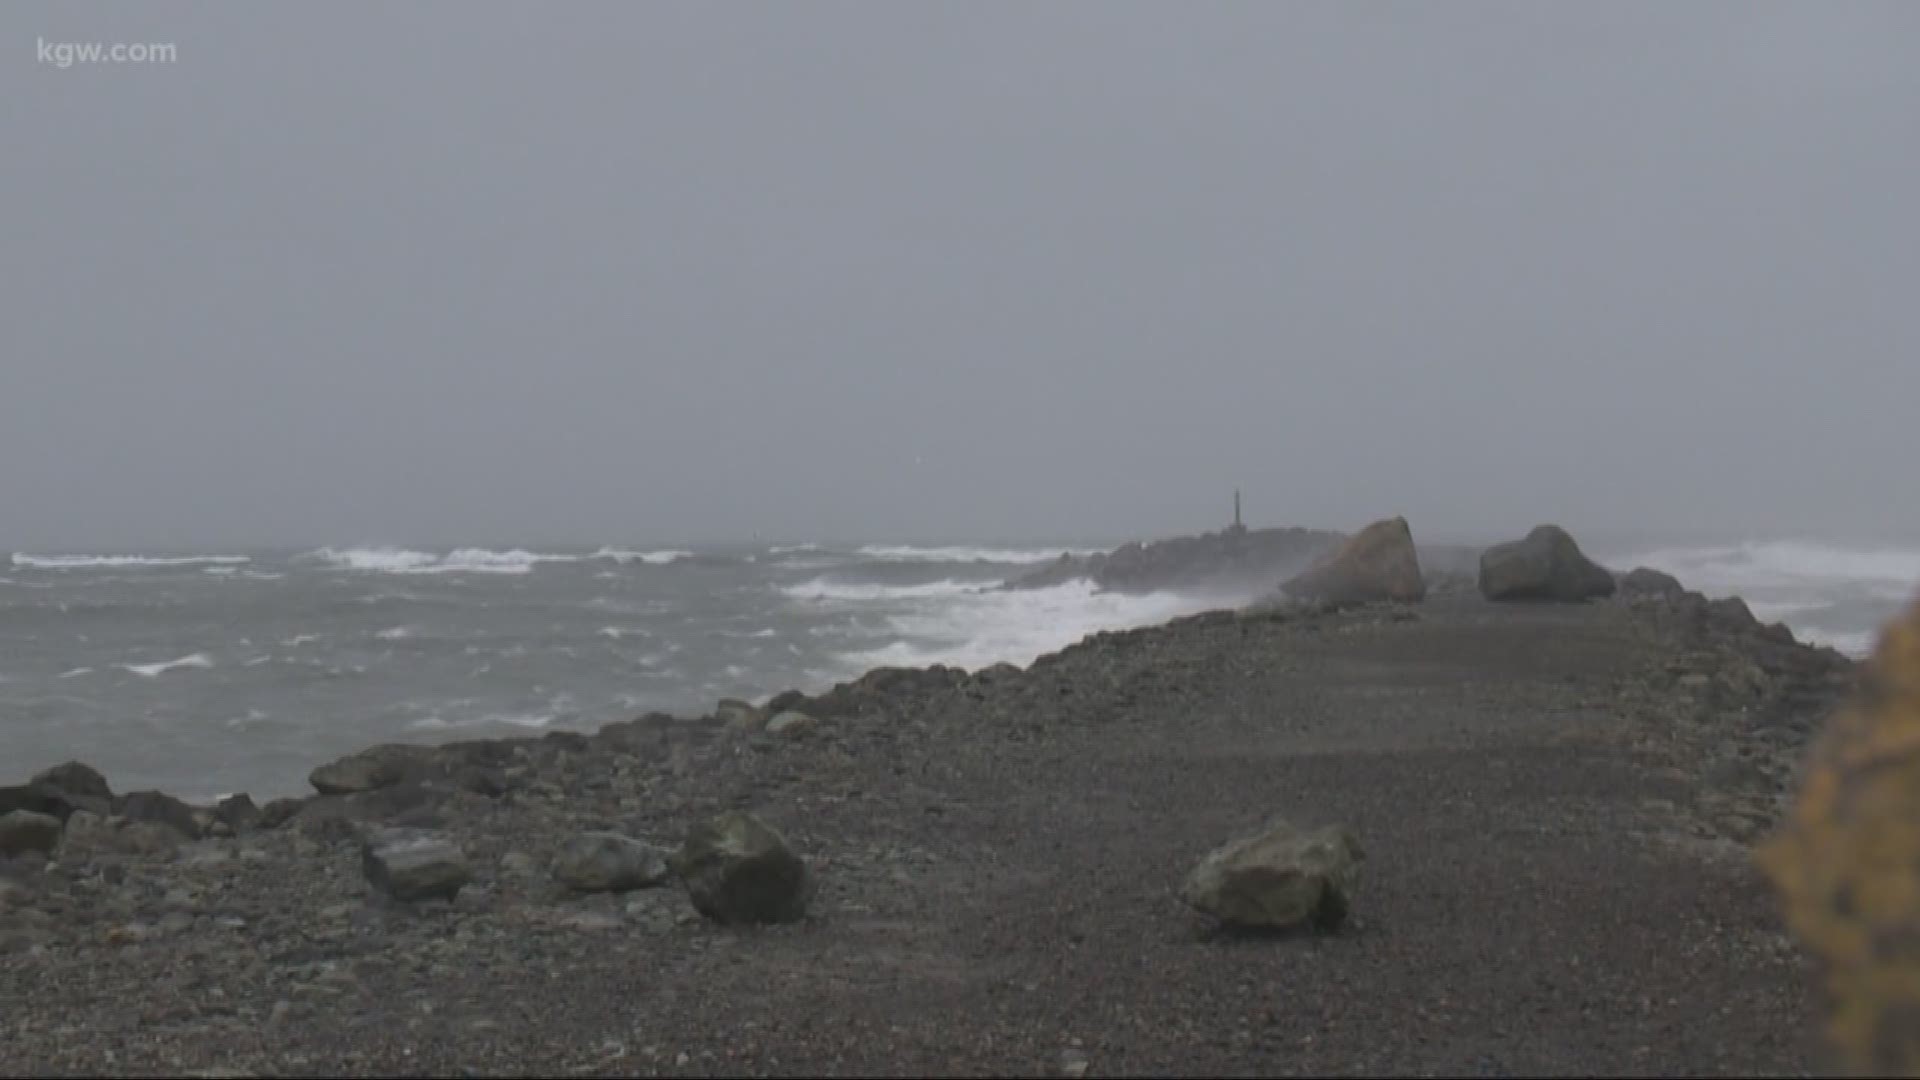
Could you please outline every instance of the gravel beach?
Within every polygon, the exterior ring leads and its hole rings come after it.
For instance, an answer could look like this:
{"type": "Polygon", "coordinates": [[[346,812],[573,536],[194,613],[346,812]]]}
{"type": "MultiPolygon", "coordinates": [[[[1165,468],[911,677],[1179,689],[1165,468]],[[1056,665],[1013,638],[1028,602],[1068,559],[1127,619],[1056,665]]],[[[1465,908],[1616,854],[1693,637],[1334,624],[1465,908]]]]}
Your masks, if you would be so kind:
{"type": "Polygon", "coordinates": [[[0,1073],[241,1075],[1124,1074],[1237,1075],[1798,1074],[1820,1067],[1809,973],[1750,854],[1780,818],[1810,736],[1855,679],[1855,665],[1693,597],[1498,606],[1458,591],[1406,606],[1255,608],[1094,637],[1025,668],[882,670],[818,696],[775,701],[812,719],[769,732],[764,716],[644,717],[600,732],[437,747],[371,789],[267,806],[265,818],[179,825],[74,814],[58,849],[0,863],[0,1073]],[[614,832],[672,851],[698,823],[731,809],[752,812],[807,861],[814,890],[803,919],[766,926],[719,925],[698,913],[679,884],[583,893],[554,879],[553,858],[581,832],[614,832]],[[1351,918],[1337,931],[1255,936],[1222,931],[1178,901],[1181,879],[1208,850],[1276,819],[1349,828],[1366,854],[1351,918]],[[364,838],[386,824],[431,831],[463,853],[472,877],[452,900],[394,901],[368,885],[364,838]]]}

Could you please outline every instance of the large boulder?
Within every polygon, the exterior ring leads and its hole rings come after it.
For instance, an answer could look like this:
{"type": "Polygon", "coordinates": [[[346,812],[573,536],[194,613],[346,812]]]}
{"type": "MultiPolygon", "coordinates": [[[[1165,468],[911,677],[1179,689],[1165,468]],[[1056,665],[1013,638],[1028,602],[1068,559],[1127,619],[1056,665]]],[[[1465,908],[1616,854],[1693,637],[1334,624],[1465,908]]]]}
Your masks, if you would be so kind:
{"type": "Polygon", "coordinates": [[[1678,579],[1670,574],[1644,567],[1639,567],[1621,576],[1617,582],[1620,594],[1628,598],[1650,598],[1673,599],[1683,595],[1686,591],[1678,579]]]}
{"type": "Polygon", "coordinates": [[[584,892],[620,892],[663,885],[672,875],[665,852],[641,841],[611,832],[588,832],[575,837],[565,844],[553,862],[552,873],[556,880],[574,890],[584,892]]]}
{"type": "Polygon", "coordinates": [[[1281,589],[1295,598],[1341,604],[1389,601],[1415,602],[1425,597],[1426,589],[1408,524],[1402,516],[1375,522],[1351,537],[1316,565],[1286,582],[1281,589]]]}
{"type": "Polygon", "coordinates": [[[131,792],[119,801],[118,815],[130,821],[147,822],[172,828],[188,839],[199,839],[203,834],[203,829],[194,808],[179,799],[158,791],[131,792]]]}
{"type": "Polygon", "coordinates": [[[8,812],[0,816],[0,857],[9,857],[29,853],[50,854],[58,844],[62,830],[62,820],[52,815],[22,809],[8,812]]]}
{"type": "Polygon", "coordinates": [[[371,835],[362,846],[363,870],[370,883],[381,893],[400,901],[436,899],[451,900],[471,878],[470,868],[461,849],[449,840],[435,834],[406,830],[384,830],[371,835]]]}
{"type": "Polygon", "coordinates": [[[708,918],[724,923],[762,923],[795,921],[803,916],[814,886],[805,863],[774,830],[749,813],[730,812],[697,825],[671,860],[672,868],[683,879],[694,907],[708,918]]]}
{"type": "Polygon", "coordinates": [[[1498,601],[1546,601],[1575,602],[1612,595],[1617,587],[1612,574],[1586,557],[1568,533],[1551,524],[1536,527],[1524,539],[1492,546],[1480,556],[1479,590],[1488,599],[1498,601]]]}
{"type": "Polygon", "coordinates": [[[321,795],[342,795],[376,790],[397,784],[424,769],[432,762],[436,751],[431,747],[402,744],[383,744],[342,758],[313,770],[308,780],[321,795]]]}
{"type": "Polygon", "coordinates": [[[111,807],[115,797],[107,781],[101,773],[86,764],[76,761],[69,761],[44,770],[32,778],[31,783],[57,789],[71,800],[76,808],[89,810],[96,813],[106,813],[111,807]]]}
{"type": "Polygon", "coordinates": [[[1188,905],[1233,927],[1282,930],[1310,923],[1321,929],[1335,929],[1345,918],[1352,903],[1363,853],[1352,834],[1336,826],[1305,832],[1283,821],[1256,835],[1235,840],[1209,853],[1186,879],[1180,897],[1188,905]]]}

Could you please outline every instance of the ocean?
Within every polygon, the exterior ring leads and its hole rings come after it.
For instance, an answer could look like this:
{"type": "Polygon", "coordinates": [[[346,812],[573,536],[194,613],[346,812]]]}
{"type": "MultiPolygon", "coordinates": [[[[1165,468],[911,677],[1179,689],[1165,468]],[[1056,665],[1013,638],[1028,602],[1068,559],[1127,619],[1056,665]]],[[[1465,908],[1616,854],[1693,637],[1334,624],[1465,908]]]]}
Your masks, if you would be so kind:
{"type": "MultiPolygon", "coordinates": [[[[195,801],[244,790],[261,799],[303,792],[312,767],[374,743],[500,736],[558,729],[588,730],[650,710],[697,715],[723,696],[760,700],[785,689],[819,690],[879,665],[1026,663],[1097,630],[1141,626],[1250,598],[1213,595],[1104,595],[1083,582],[1018,593],[993,586],[1042,560],[1112,545],[1045,546],[792,544],[688,550],[324,548],[310,551],[140,555],[16,553],[0,569],[0,783],[17,782],[44,766],[75,758],[100,768],[119,791],[158,788],[195,801]]],[[[1607,566],[1663,568],[1708,595],[1744,595],[1761,619],[1785,621],[1800,636],[1859,656],[1920,582],[1920,549],[1864,549],[1796,541],[1595,550],[1607,566]]]]}

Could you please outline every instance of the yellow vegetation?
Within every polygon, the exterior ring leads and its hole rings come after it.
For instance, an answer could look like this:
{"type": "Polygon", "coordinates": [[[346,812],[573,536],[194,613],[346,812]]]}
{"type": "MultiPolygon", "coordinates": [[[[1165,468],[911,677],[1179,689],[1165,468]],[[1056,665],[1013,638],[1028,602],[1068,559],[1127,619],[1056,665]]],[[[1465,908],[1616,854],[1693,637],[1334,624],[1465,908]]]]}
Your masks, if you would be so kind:
{"type": "Polygon", "coordinates": [[[1885,630],[1857,701],[1834,717],[1813,751],[1795,809],[1783,832],[1762,851],[1762,862],[1783,896],[1790,925],[1824,965],[1830,1004],[1829,1032],[1844,1068],[1853,1073],[1920,1076],[1920,604],[1885,630]]]}

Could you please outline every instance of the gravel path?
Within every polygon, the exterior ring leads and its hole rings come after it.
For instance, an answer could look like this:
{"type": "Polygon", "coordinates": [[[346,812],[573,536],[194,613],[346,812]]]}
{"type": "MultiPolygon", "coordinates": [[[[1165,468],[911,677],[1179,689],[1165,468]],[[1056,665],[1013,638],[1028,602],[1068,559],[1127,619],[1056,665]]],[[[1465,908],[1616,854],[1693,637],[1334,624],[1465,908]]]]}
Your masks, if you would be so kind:
{"type": "Polygon", "coordinates": [[[477,877],[453,904],[396,905],[367,897],[355,835],[376,813],[316,798],[286,826],[186,844],[170,856],[62,853],[52,867],[15,859],[0,882],[0,1073],[270,1074],[1435,1074],[1798,1074],[1814,1065],[1808,976],[1744,847],[1775,820],[1808,733],[1852,679],[1852,664],[1741,628],[1716,628],[1683,604],[1494,607],[1468,597],[1439,597],[1413,609],[1212,615],[1090,640],[1020,672],[883,672],[800,705],[823,722],[799,739],[654,716],[593,739],[562,736],[508,746],[505,794],[446,793],[408,811],[459,840],[477,877]],[[755,811],[813,863],[820,886],[807,919],[784,927],[729,929],[700,920],[677,888],[572,898],[508,853],[545,861],[580,829],[613,829],[669,846],[705,815],[730,807],[755,811]],[[1219,933],[1174,899],[1183,874],[1209,849],[1274,817],[1351,826],[1368,853],[1354,918],[1339,934],[1248,937],[1219,933]]]}

